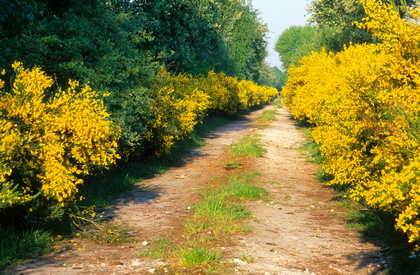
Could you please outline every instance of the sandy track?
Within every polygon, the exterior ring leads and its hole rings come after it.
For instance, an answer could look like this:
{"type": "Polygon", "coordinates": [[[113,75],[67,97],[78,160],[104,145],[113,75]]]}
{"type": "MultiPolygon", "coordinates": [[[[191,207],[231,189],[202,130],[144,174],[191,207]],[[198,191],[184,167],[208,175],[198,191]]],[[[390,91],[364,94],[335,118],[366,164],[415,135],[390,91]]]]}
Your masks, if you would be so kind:
{"type": "Polygon", "coordinates": [[[153,242],[160,238],[171,238],[175,243],[181,233],[181,224],[184,218],[192,213],[189,207],[200,200],[198,190],[210,182],[212,178],[223,175],[227,173],[222,164],[228,159],[227,151],[230,146],[246,135],[259,134],[267,153],[264,157],[251,160],[246,167],[261,172],[259,184],[269,190],[270,202],[254,201],[248,203],[247,208],[252,211],[253,218],[247,221],[252,228],[252,233],[234,235],[230,246],[225,248],[224,260],[235,261],[237,266],[224,272],[224,274],[380,274],[383,266],[387,261],[387,256],[380,253],[376,245],[362,239],[360,234],[354,230],[346,228],[346,220],[343,211],[334,202],[334,193],[314,180],[317,165],[306,162],[301,152],[297,150],[304,141],[303,133],[291,118],[287,109],[277,109],[276,121],[265,128],[256,128],[252,123],[265,110],[275,108],[269,104],[264,109],[256,111],[233,123],[217,129],[206,138],[207,146],[191,151],[176,167],[163,174],[137,184],[139,188],[123,195],[108,211],[116,216],[116,220],[123,222],[130,226],[138,242],[119,245],[100,245],[87,241],[75,239],[71,243],[72,249],[61,249],[48,257],[38,258],[19,266],[9,268],[9,274],[150,274],[153,270],[155,273],[174,274],[171,270],[171,259],[149,259],[136,257],[136,253],[145,250],[147,246],[141,245],[143,241],[153,242]],[[240,256],[247,256],[255,260],[250,263],[240,261],[240,256]]]}

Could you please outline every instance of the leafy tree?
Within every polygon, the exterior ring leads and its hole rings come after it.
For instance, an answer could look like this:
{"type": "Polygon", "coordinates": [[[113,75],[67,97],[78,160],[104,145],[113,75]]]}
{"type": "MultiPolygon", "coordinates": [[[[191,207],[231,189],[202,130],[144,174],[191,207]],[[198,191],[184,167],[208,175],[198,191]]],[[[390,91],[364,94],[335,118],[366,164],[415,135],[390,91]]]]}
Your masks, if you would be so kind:
{"type": "Polygon", "coordinates": [[[266,47],[267,43],[265,39],[268,31],[267,26],[261,23],[258,17],[258,11],[254,10],[250,4],[245,5],[238,5],[237,10],[240,11],[239,16],[234,25],[230,39],[228,42],[231,58],[233,59],[235,66],[235,75],[242,79],[258,81],[260,77],[260,71],[265,65],[264,60],[267,55],[266,47]]]}
{"type": "Polygon", "coordinates": [[[372,42],[372,38],[371,34],[354,26],[352,22],[357,21],[361,21],[366,15],[362,6],[359,0],[345,0],[341,1],[335,0],[321,0],[317,1],[312,1],[309,11],[311,14],[310,22],[314,22],[319,26],[321,35],[323,35],[327,41],[325,44],[329,50],[336,51],[342,50],[342,45],[349,45],[350,42],[359,43],[368,42],[372,42]]]}
{"type": "Polygon", "coordinates": [[[265,63],[265,65],[260,71],[260,78],[258,84],[265,86],[273,87],[279,89],[277,90],[281,90],[281,87],[286,83],[282,81],[281,73],[280,70],[276,67],[269,67],[269,63],[265,63]]]}
{"type": "Polygon", "coordinates": [[[189,1],[185,0],[160,0],[156,1],[138,0],[133,2],[141,9],[144,16],[144,27],[155,38],[147,44],[154,56],[159,56],[166,66],[171,72],[194,73],[192,74],[205,73],[212,69],[245,79],[259,80],[259,71],[263,66],[266,55],[265,49],[266,45],[265,36],[267,29],[259,20],[257,11],[253,10],[252,6],[240,0],[220,0],[216,1],[204,0],[189,1]]]}
{"type": "Polygon", "coordinates": [[[283,68],[286,69],[290,68],[292,65],[297,66],[299,65],[299,60],[303,57],[309,54],[313,51],[319,51],[321,48],[321,43],[319,39],[318,32],[319,29],[315,26],[291,26],[282,33],[279,37],[275,45],[275,50],[279,53],[283,68]]]}
{"type": "MultiPolygon", "coordinates": [[[[360,22],[367,16],[363,7],[359,0],[345,0],[341,1],[335,0],[317,0],[311,2],[309,9],[311,16],[309,22],[313,24],[305,27],[297,26],[293,26],[283,32],[280,36],[276,44],[275,49],[280,55],[284,69],[289,69],[291,65],[298,66],[301,58],[309,54],[313,51],[320,51],[322,47],[329,51],[337,52],[343,50],[343,47],[352,43],[372,43],[378,40],[370,33],[363,29],[357,27],[353,22],[360,22]]],[[[405,16],[406,12],[406,4],[413,4],[413,1],[385,1],[392,2],[395,8],[398,9],[401,17],[405,16]]]]}
{"type": "Polygon", "coordinates": [[[231,72],[230,61],[224,39],[217,30],[217,25],[220,14],[220,9],[216,1],[202,0],[158,0],[154,1],[142,0],[137,0],[133,3],[141,8],[145,18],[143,24],[147,32],[153,34],[153,39],[147,43],[147,46],[155,56],[159,57],[171,72],[205,73],[214,68],[218,71],[226,71],[231,72]]]}
{"type": "Polygon", "coordinates": [[[13,30],[20,29],[28,23],[35,21],[35,19],[41,15],[40,9],[42,5],[34,0],[25,0],[21,1],[15,0],[0,0],[0,21],[2,28],[0,29],[6,33],[0,32],[0,34],[6,36],[10,34],[9,30],[13,30]]]}
{"type": "Polygon", "coordinates": [[[288,75],[286,71],[282,71],[277,68],[276,67],[276,72],[278,75],[280,80],[279,82],[279,86],[277,88],[280,92],[286,84],[288,79],[288,75]]]}

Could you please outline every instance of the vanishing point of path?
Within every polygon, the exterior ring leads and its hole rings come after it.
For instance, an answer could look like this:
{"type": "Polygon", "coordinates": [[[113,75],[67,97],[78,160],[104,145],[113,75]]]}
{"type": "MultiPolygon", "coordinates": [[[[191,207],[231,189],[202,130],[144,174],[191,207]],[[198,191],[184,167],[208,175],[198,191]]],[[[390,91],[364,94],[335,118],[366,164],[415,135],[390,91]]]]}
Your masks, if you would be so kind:
{"type": "Polygon", "coordinates": [[[71,274],[177,274],[171,270],[170,260],[141,258],[135,255],[147,248],[143,242],[152,243],[156,240],[169,237],[175,242],[181,237],[183,220],[192,213],[191,206],[200,200],[199,191],[215,178],[228,173],[222,164],[229,158],[228,151],[231,145],[247,135],[258,134],[267,152],[263,158],[250,159],[246,165],[248,170],[260,171],[261,175],[257,176],[260,185],[269,191],[269,201],[256,200],[246,203],[246,207],[252,212],[252,218],[245,221],[251,228],[251,232],[234,234],[223,248],[223,261],[236,262],[234,266],[219,274],[347,274],[380,274],[389,259],[379,251],[379,247],[363,238],[361,234],[354,229],[347,228],[344,210],[334,201],[335,193],[314,179],[318,165],[308,162],[300,149],[305,140],[302,130],[296,125],[287,109],[277,109],[271,104],[262,109],[251,113],[242,119],[215,130],[205,139],[207,146],[191,151],[177,166],[163,174],[137,184],[139,188],[122,196],[108,211],[119,221],[124,222],[133,229],[132,233],[139,242],[115,245],[100,245],[89,241],[74,239],[71,243],[71,248],[57,250],[53,255],[36,259],[25,264],[11,268],[8,274],[31,274],[36,275],[71,274]],[[277,111],[276,120],[265,127],[256,127],[255,120],[263,111],[273,109],[277,111]],[[248,262],[240,260],[241,255],[252,257],[254,261],[248,262]]]}

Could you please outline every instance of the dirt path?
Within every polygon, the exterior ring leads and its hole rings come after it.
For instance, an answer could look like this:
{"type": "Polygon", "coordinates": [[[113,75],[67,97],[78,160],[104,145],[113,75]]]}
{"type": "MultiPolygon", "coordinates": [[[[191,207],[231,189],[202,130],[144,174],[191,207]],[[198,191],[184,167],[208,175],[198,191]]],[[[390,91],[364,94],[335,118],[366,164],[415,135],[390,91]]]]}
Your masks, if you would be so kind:
{"type": "Polygon", "coordinates": [[[145,250],[144,241],[152,243],[160,238],[171,237],[175,242],[181,233],[180,222],[193,212],[188,208],[201,199],[197,191],[210,182],[212,178],[226,173],[222,163],[228,159],[227,151],[231,144],[250,134],[259,134],[267,153],[265,157],[254,159],[248,163],[249,169],[260,171],[260,184],[270,192],[270,202],[257,201],[249,202],[247,208],[252,211],[253,218],[247,221],[252,229],[251,233],[234,235],[230,246],[225,247],[224,260],[237,263],[232,269],[226,270],[225,274],[380,274],[387,256],[380,253],[377,246],[361,239],[359,233],[354,230],[346,228],[346,221],[343,211],[332,201],[335,194],[314,180],[317,165],[306,162],[301,153],[297,150],[304,140],[302,131],[296,126],[287,109],[277,109],[276,121],[262,129],[256,128],[253,123],[264,110],[275,108],[270,105],[246,116],[241,120],[217,129],[206,138],[207,145],[191,152],[181,163],[164,174],[138,184],[139,190],[125,194],[109,211],[132,228],[138,242],[120,245],[101,245],[86,241],[75,239],[67,245],[65,249],[61,248],[51,256],[37,259],[9,270],[10,274],[148,274],[153,273],[173,274],[170,268],[171,260],[140,258],[135,254],[145,250]],[[242,261],[243,256],[254,259],[250,262],[242,261]]]}

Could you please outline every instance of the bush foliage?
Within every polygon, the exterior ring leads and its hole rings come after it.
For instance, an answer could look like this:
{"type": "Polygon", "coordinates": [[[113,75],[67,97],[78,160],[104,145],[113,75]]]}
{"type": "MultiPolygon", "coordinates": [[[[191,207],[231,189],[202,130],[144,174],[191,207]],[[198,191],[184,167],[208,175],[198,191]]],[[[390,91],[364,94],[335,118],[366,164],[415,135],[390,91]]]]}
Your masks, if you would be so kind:
{"type": "MultiPolygon", "coordinates": [[[[79,185],[83,184],[83,177],[96,172],[114,163],[118,157],[118,142],[121,137],[121,129],[106,110],[102,95],[86,85],[81,87],[77,81],[70,80],[67,88],[51,92],[54,81],[39,68],[25,69],[21,63],[15,62],[13,66],[16,75],[12,82],[12,91],[6,92],[4,86],[4,81],[0,82],[1,94],[0,110],[2,118],[0,122],[1,137],[0,141],[1,163],[0,178],[2,185],[0,196],[0,209],[26,204],[30,213],[38,203],[52,207],[64,207],[75,200],[79,185]],[[34,199],[36,203],[29,204],[34,199]]],[[[278,94],[275,88],[261,87],[249,81],[241,81],[223,74],[211,72],[207,75],[196,77],[185,74],[173,75],[163,69],[147,94],[150,100],[145,111],[149,119],[142,129],[147,149],[158,154],[170,150],[175,141],[182,139],[192,132],[195,126],[213,109],[231,114],[235,114],[255,105],[266,103],[278,94]]],[[[54,209],[53,213],[59,217],[64,212],[54,209]]]]}
{"type": "Polygon", "coordinates": [[[270,87],[260,86],[251,81],[239,80],[236,78],[227,76],[223,73],[216,73],[212,70],[205,75],[194,76],[189,74],[182,74],[174,75],[161,69],[156,80],[151,86],[153,93],[153,99],[152,110],[153,118],[149,122],[151,130],[148,136],[149,142],[153,142],[155,149],[158,145],[157,151],[162,149],[167,150],[172,146],[175,140],[181,139],[193,131],[195,125],[200,122],[207,115],[213,112],[220,112],[224,114],[231,115],[237,114],[247,110],[251,107],[266,103],[274,99],[278,93],[277,89],[270,87]]]}
{"type": "Polygon", "coordinates": [[[420,152],[420,93],[419,89],[420,77],[418,69],[420,64],[420,28],[418,24],[420,17],[420,8],[416,7],[410,10],[407,19],[400,19],[399,10],[394,6],[375,0],[362,0],[367,16],[358,26],[369,31],[382,42],[375,44],[350,45],[341,52],[335,54],[326,52],[314,53],[302,59],[300,65],[289,70],[290,77],[283,93],[285,104],[290,107],[294,117],[310,122],[314,126],[311,133],[313,140],[320,144],[320,148],[325,160],[323,164],[324,170],[335,178],[329,183],[349,186],[351,197],[372,207],[392,213],[396,219],[396,228],[406,233],[411,243],[420,243],[420,152]]]}
{"type": "Polygon", "coordinates": [[[16,75],[12,85],[12,91],[9,93],[4,90],[4,82],[0,81],[1,95],[0,108],[1,118],[0,123],[1,135],[0,148],[2,156],[1,161],[1,175],[2,191],[0,195],[0,209],[27,202],[35,198],[64,206],[68,202],[74,200],[79,186],[83,181],[81,176],[88,175],[98,167],[105,167],[115,162],[117,156],[117,140],[119,135],[111,120],[99,95],[88,86],[80,87],[78,82],[70,80],[68,89],[64,90],[59,89],[53,96],[48,96],[47,90],[53,86],[53,80],[37,67],[31,70],[25,69],[21,63],[15,61],[13,65],[16,75]]]}

